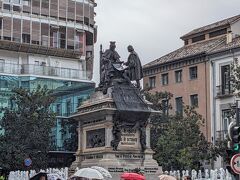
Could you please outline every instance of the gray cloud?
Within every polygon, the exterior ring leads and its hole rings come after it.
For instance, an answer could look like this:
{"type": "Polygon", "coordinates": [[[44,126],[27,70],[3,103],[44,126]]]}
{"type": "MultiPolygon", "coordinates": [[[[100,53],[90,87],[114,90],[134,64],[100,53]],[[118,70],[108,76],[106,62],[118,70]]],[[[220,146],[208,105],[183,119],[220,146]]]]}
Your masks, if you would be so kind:
{"type": "Polygon", "coordinates": [[[141,59],[143,64],[145,64],[174,50],[182,46],[183,42],[179,37],[194,29],[217,21],[226,18],[240,14],[240,4],[239,0],[101,0],[97,0],[96,17],[96,23],[98,27],[98,40],[95,47],[94,79],[97,83],[99,80],[98,68],[99,58],[99,48],[100,44],[103,44],[104,49],[107,49],[111,40],[116,41],[117,49],[121,57],[125,62],[128,55],[126,47],[130,44],[134,46],[141,59]]]}

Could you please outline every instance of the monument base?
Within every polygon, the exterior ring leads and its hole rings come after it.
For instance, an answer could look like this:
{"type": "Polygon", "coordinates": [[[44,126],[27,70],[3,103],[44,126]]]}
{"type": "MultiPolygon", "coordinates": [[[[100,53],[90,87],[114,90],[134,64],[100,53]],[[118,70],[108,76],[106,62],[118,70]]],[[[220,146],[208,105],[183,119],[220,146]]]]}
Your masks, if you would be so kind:
{"type": "MultiPolygon", "coordinates": [[[[76,160],[70,168],[70,174],[74,173],[76,168],[82,168],[94,166],[99,166],[108,170],[112,175],[114,180],[119,180],[122,173],[127,172],[133,172],[137,169],[141,169],[148,180],[156,179],[161,174],[162,170],[158,165],[158,163],[153,158],[153,152],[150,147],[150,123],[147,124],[143,131],[139,128],[137,128],[138,123],[130,123],[141,120],[131,118],[141,118],[141,116],[133,116],[133,114],[144,115],[145,111],[137,111],[127,112],[126,114],[122,113],[121,119],[117,122],[121,123],[116,127],[116,118],[119,112],[117,108],[111,92],[104,95],[100,92],[96,92],[89,100],[84,102],[80,107],[77,114],[72,117],[79,122],[78,127],[78,150],[76,153],[76,160]],[[142,142],[145,142],[145,149],[143,153],[142,142]]],[[[133,96],[129,97],[125,97],[132,98],[133,96]]]]}
{"type": "Polygon", "coordinates": [[[147,149],[143,154],[139,151],[113,151],[109,149],[108,153],[107,151],[101,153],[97,152],[92,152],[91,154],[85,153],[81,155],[82,162],[81,160],[81,162],[77,160],[73,163],[70,169],[82,168],[94,166],[98,166],[102,167],[106,169],[110,172],[113,177],[112,179],[115,180],[119,180],[121,175],[125,172],[133,172],[137,169],[140,169],[143,173],[144,171],[144,176],[149,180],[154,180],[162,173],[162,169],[158,166],[157,162],[153,159],[152,158],[153,151],[151,149],[147,149]]]}

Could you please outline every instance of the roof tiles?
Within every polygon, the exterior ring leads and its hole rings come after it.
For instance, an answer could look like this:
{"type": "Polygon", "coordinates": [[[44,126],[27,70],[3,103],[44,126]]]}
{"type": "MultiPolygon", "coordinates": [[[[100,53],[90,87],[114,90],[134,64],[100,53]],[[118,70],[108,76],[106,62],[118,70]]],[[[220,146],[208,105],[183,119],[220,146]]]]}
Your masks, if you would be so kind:
{"type": "Polygon", "coordinates": [[[219,38],[211,39],[207,41],[203,41],[198,43],[196,43],[186,46],[184,46],[170,53],[155,60],[145,65],[144,64],[144,68],[151,67],[149,66],[154,66],[160,64],[162,64],[189,57],[203,53],[207,53],[211,51],[218,46],[226,41],[226,37],[221,37],[219,38]]]}

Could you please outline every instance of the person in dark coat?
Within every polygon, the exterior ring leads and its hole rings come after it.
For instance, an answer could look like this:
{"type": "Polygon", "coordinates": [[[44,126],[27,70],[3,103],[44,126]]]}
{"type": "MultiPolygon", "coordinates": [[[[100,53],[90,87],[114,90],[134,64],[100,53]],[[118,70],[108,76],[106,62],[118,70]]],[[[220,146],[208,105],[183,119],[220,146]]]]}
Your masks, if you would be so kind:
{"type": "Polygon", "coordinates": [[[126,63],[124,63],[127,67],[128,65],[127,71],[128,69],[128,75],[131,81],[136,81],[138,89],[140,86],[140,81],[143,77],[143,72],[141,62],[138,55],[134,50],[133,46],[129,45],[127,49],[130,54],[129,53],[128,59],[126,63]]]}

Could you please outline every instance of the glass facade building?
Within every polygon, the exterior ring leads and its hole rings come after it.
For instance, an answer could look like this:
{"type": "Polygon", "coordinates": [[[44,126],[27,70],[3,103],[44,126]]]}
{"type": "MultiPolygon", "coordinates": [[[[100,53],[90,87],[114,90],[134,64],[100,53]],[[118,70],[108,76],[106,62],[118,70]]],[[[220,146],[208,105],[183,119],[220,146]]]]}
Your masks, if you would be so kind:
{"type": "MultiPolygon", "coordinates": [[[[12,95],[12,89],[22,87],[30,90],[34,90],[39,84],[41,87],[46,86],[48,89],[53,90],[53,94],[56,98],[56,101],[52,104],[51,108],[56,114],[56,121],[55,126],[52,130],[51,141],[52,150],[57,151],[70,151],[72,149],[67,149],[64,145],[65,140],[69,139],[73,133],[76,133],[76,129],[72,132],[68,126],[64,125],[64,121],[67,121],[69,116],[77,111],[77,107],[85,100],[90,97],[89,96],[94,90],[95,85],[94,83],[64,80],[58,79],[45,78],[33,76],[20,76],[4,75],[0,75],[0,108],[4,107],[8,107],[10,108],[14,106],[10,99],[12,95]]],[[[0,114],[0,117],[4,115],[0,114]]]]}
{"type": "MultiPolygon", "coordinates": [[[[0,107],[9,107],[14,106],[10,99],[13,88],[20,87],[33,90],[39,85],[42,87],[45,86],[49,89],[53,90],[53,95],[57,98],[50,108],[57,114],[55,126],[52,130],[51,141],[51,150],[55,152],[54,157],[58,157],[57,152],[61,152],[61,156],[75,150],[73,145],[69,145],[69,139],[74,139],[76,131],[76,127],[69,123],[69,116],[76,111],[78,106],[94,91],[95,85],[92,81],[93,65],[94,44],[97,38],[97,27],[95,24],[95,14],[94,9],[97,5],[94,0],[0,0],[0,76],[0,107]]],[[[62,166],[66,165],[64,163],[67,156],[62,158],[62,166]]],[[[56,165],[60,164],[54,160],[56,165]]],[[[4,114],[0,114],[0,117],[4,114]]],[[[77,140],[73,142],[77,143],[77,140]]]]}

